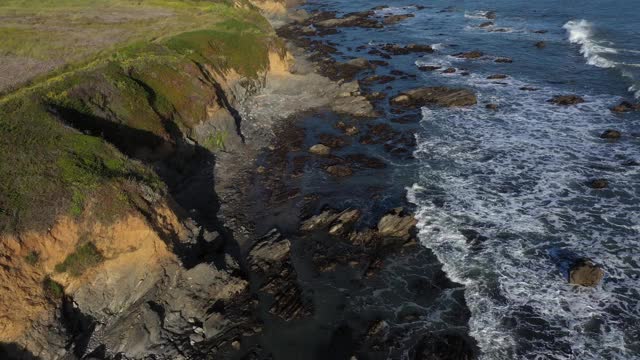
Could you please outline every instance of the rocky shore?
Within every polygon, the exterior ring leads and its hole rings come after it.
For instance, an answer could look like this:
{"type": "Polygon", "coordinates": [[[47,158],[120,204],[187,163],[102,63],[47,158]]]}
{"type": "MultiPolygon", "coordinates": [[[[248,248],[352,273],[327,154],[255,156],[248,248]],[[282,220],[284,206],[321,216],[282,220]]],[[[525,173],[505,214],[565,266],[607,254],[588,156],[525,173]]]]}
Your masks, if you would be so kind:
{"type": "MultiPolygon", "coordinates": [[[[393,358],[409,351],[413,358],[472,358],[476,349],[463,330],[447,329],[435,333],[421,325],[422,309],[434,305],[443,294],[465,304],[460,286],[447,280],[434,256],[416,244],[414,219],[401,193],[386,190],[384,183],[369,182],[365,188],[372,201],[353,193],[353,184],[340,180],[362,176],[385,178],[386,162],[363,151],[340,156],[332,154],[354,146],[382,146],[391,156],[409,160],[414,142],[412,134],[396,130],[384,122],[369,122],[380,114],[380,102],[387,95],[364,91],[354,77],[384,64],[357,59],[341,64],[327,56],[335,50],[327,43],[306,43],[310,24],[321,33],[330,33],[343,26],[380,27],[402,21],[404,17],[372,18],[372,11],[340,18],[322,12],[313,16],[295,11],[290,22],[278,31],[292,43],[287,50],[266,42],[267,64],[248,74],[242,68],[220,70],[203,51],[192,63],[130,62],[124,74],[102,65],[80,73],[78,82],[66,80],[47,90],[47,111],[74,131],[101,138],[127,156],[153,168],[165,185],[154,188],[129,176],[126,201],[113,222],[96,222],[95,215],[109,200],[108,192],[74,216],[50,221],[46,229],[3,236],[2,251],[11,257],[3,261],[2,332],[0,354],[10,359],[202,359],[393,358]],[[137,102],[138,118],[150,119],[149,130],[140,131],[126,108],[137,102]],[[362,302],[382,301],[406,307],[397,315],[377,306],[364,306],[362,302]],[[320,193],[301,188],[300,181],[331,181],[320,193]],[[175,95],[156,81],[157,73],[185,93],[175,95]],[[305,124],[319,116],[330,132],[319,132],[305,124]],[[396,289],[395,278],[408,279],[405,290],[396,289]],[[174,103],[169,111],[158,99],[174,103]],[[153,122],[161,123],[163,130],[158,133],[153,122]],[[377,299],[379,290],[391,294],[377,299]],[[375,201],[390,196],[391,201],[375,201]]],[[[466,95],[445,92],[416,97],[415,101],[454,102],[466,95]]],[[[428,46],[388,46],[375,51],[402,54],[432,51],[428,46]]],[[[15,117],[24,116],[21,103],[10,96],[3,104],[15,117]]],[[[463,305],[446,311],[464,327],[468,315],[463,305]]],[[[262,5],[281,21],[285,18],[279,6],[262,5]]],[[[181,39],[180,46],[198,46],[197,39],[181,39]]],[[[364,83],[384,83],[388,78],[371,76],[364,83]]],[[[174,51],[177,41],[157,53],[174,51]]]]}

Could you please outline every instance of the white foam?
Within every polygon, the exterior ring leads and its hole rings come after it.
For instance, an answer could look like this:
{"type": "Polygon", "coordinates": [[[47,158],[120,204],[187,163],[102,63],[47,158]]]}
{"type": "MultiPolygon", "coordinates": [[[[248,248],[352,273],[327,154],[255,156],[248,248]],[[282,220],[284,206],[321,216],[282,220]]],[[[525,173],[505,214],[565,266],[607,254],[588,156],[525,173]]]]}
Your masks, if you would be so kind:
{"type": "Polygon", "coordinates": [[[437,44],[432,44],[431,46],[433,50],[438,51],[442,50],[442,49],[446,46],[440,43],[435,43],[437,44]]]}
{"type": "Polygon", "coordinates": [[[465,11],[464,16],[465,18],[476,19],[488,19],[487,16],[489,13],[489,11],[485,11],[479,10],[480,11],[475,11],[469,12],[465,11]]]}
{"type": "Polygon", "coordinates": [[[604,54],[616,54],[618,50],[603,45],[603,43],[593,39],[593,27],[591,23],[585,20],[572,20],[563,25],[563,27],[568,33],[570,42],[581,46],[580,51],[587,60],[587,64],[603,68],[614,68],[616,63],[602,56],[604,54]]]}
{"type": "Polygon", "coordinates": [[[629,263],[628,256],[637,252],[635,242],[640,215],[637,203],[623,200],[637,197],[639,169],[630,167],[624,171],[609,171],[596,169],[621,169],[616,156],[633,156],[636,151],[633,144],[621,142],[605,150],[598,136],[603,128],[624,128],[606,108],[616,101],[616,96],[585,96],[587,102],[575,107],[559,107],[546,102],[558,89],[533,83],[540,91],[524,93],[517,88],[531,83],[512,78],[501,81],[506,85],[487,80],[484,73],[467,77],[449,78],[451,82],[480,89],[478,103],[504,98],[497,112],[481,108],[423,109],[423,132],[416,134],[418,147],[414,155],[421,163],[420,181],[407,190],[408,199],[416,205],[420,241],[436,253],[450,279],[465,285],[465,297],[472,315],[470,321],[471,335],[477,339],[485,359],[547,358],[564,359],[630,359],[626,341],[633,340],[634,334],[627,321],[640,320],[640,306],[635,298],[640,282],[636,274],[640,270],[629,263]],[[549,249],[566,249],[594,259],[604,265],[608,279],[597,289],[577,289],[569,285],[549,253],[549,249]],[[616,185],[610,196],[603,197],[581,185],[587,176],[597,176],[602,173],[616,185]],[[471,226],[488,238],[479,249],[470,248],[459,229],[471,226]],[[522,332],[549,337],[537,340],[517,338],[522,332]],[[594,331],[589,331],[589,324],[599,320],[603,324],[594,331]],[[444,198],[444,205],[434,206],[433,196],[444,198]],[[504,320],[512,318],[515,323],[506,326],[504,320]],[[527,323],[525,312],[535,319],[527,323]]]}

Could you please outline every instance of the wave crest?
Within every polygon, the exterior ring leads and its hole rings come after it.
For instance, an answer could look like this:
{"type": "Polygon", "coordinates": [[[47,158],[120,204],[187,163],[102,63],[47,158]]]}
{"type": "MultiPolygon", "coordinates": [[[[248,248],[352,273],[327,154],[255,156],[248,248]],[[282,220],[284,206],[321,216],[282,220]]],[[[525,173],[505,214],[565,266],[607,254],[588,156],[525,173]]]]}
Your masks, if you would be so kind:
{"type": "Polygon", "coordinates": [[[587,64],[603,68],[612,68],[616,66],[615,62],[609,60],[602,56],[602,54],[616,54],[618,50],[605,46],[600,42],[593,39],[593,27],[591,23],[584,19],[575,21],[577,20],[568,21],[563,27],[568,33],[570,42],[581,45],[580,52],[587,60],[587,64]]]}

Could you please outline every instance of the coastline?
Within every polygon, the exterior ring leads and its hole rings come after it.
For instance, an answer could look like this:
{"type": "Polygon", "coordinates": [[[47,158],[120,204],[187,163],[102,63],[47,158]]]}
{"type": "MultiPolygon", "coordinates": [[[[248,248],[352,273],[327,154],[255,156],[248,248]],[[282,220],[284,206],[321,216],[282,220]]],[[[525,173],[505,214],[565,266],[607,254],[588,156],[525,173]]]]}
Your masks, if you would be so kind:
{"type": "MultiPolygon", "coordinates": [[[[301,125],[312,117],[338,117],[347,122],[346,133],[377,115],[369,101],[380,95],[363,95],[353,76],[371,66],[357,61],[346,65],[334,62],[306,61],[307,54],[294,47],[284,52],[277,46],[269,51],[267,70],[248,76],[233,69],[221,72],[202,62],[199,70],[188,65],[179,73],[169,69],[173,84],[188,84],[198,75],[200,100],[193,102],[194,94],[189,94],[191,103],[173,110],[180,116],[198,106],[205,106],[207,120],[189,125],[188,134],[176,133],[160,134],[170,141],[145,140],[135,131],[123,138],[122,128],[113,132],[97,116],[87,125],[75,102],[93,94],[95,83],[84,88],[84,76],[97,77],[112,71],[99,64],[34,85],[25,92],[35,100],[42,90],[60,106],[51,114],[88,135],[100,135],[128,156],[153,165],[167,187],[155,189],[141,183],[128,184],[127,197],[134,199],[112,223],[94,224],[95,213],[104,199],[86,204],[79,221],[73,217],[54,220],[44,234],[37,231],[4,239],[5,251],[16,255],[2,281],[17,275],[25,280],[23,289],[13,288],[32,304],[27,313],[15,312],[5,327],[2,349],[8,357],[53,359],[91,356],[97,358],[156,356],[162,358],[197,358],[211,353],[225,358],[262,357],[272,352],[280,358],[297,358],[301,353],[349,358],[360,351],[381,356],[392,342],[402,352],[409,341],[428,357],[429,351],[441,351],[445,343],[471,351],[465,340],[453,334],[427,339],[423,333],[407,339],[400,333],[388,334],[388,315],[372,312],[360,318],[350,306],[351,293],[370,288],[390,264],[408,262],[430,270],[436,282],[418,277],[419,286],[455,289],[442,275],[437,262],[427,250],[416,248],[413,216],[397,208],[407,206],[403,196],[390,201],[398,206],[372,211],[327,208],[333,196],[301,192],[293,183],[308,167],[309,156],[300,156],[290,164],[290,153],[306,153],[308,138],[324,135],[301,125]],[[88,233],[99,261],[77,277],[59,273],[58,264],[78,253],[73,250],[88,233]],[[142,154],[123,139],[150,144],[142,154]],[[40,262],[34,266],[20,263],[37,251],[40,262]],[[305,217],[316,223],[301,233],[297,227],[305,217]],[[217,132],[226,134],[221,145],[211,136],[217,132]],[[45,273],[44,289],[36,289],[45,273]],[[337,233],[326,234],[328,225],[337,233]],[[218,99],[207,105],[207,97],[218,99]],[[366,221],[356,224],[361,215],[366,221]]],[[[323,172],[312,177],[326,179],[325,171],[366,171],[370,176],[386,168],[380,160],[361,153],[344,158],[333,156],[318,159],[323,172]]],[[[133,80],[146,91],[151,108],[166,125],[167,119],[153,99],[165,91],[149,77],[164,66],[162,58],[156,68],[136,70],[135,64],[119,82],[133,80]]],[[[111,121],[128,115],[115,107],[121,95],[114,91],[96,113],[111,121]]],[[[338,183],[331,191],[345,201],[351,195],[351,185],[338,183]]],[[[20,91],[2,99],[9,109],[24,96],[20,91]]],[[[324,141],[343,148],[344,137],[325,134],[324,141]]],[[[410,150],[411,142],[402,136],[398,149],[410,150]]],[[[386,196],[382,187],[370,184],[377,197],[386,196]]],[[[387,129],[367,126],[375,137],[387,129]]],[[[12,299],[6,296],[1,302],[8,310],[12,299]]],[[[405,314],[402,321],[410,321],[415,315],[405,314]]],[[[357,301],[374,296],[365,292],[357,301]]],[[[374,286],[388,286],[384,281],[374,286]]]]}

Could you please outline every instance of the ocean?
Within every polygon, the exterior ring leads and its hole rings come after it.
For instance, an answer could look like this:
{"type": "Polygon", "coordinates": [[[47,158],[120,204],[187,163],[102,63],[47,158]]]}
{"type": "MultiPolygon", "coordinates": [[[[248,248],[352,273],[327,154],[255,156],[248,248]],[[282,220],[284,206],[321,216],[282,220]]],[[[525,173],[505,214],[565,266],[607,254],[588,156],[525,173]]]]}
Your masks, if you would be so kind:
{"type": "Polygon", "coordinates": [[[416,133],[415,161],[398,169],[399,179],[409,179],[406,197],[416,206],[420,242],[436,254],[449,278],[465,286],[465,301],[471,313],[469,332],[477,341],[483,359],[640,359],[640,113],[616,114],[608,109],[623,100],[640,100],[640,1],[623,0],[597,1],[502,0],[494,1],[424,1],[425,10],[410,2],[337,1],[321,6],[342,13],[366,10],[378,5],[392,6],[378,11],[378,15],[411,13],[415,16],[381,30],[353,29],[335,37],[345,57],[362,55],[348,51],[361,43],[432,44],[436,52],[388,59],[395,68],[419,73],[414,82],[392,84],[395,88],[438,85],[470,88],[476,92],[480,104],[470,108],[423,107],[416,133]],[[586,257],[603,266],[606,276],[597,288],[576,287],[567,282],[568,263],[576,257],[586,257]],[[572,93],[584,97],[585,103],[564,107],[547,102],[552,96],[572,93]],[[480,50],[486,55],[476,60],[460,59],[451,55],[469,50],[480,50]],[[457,68],[453,73],[415,71],[423,65],[457,68]],[[602,178],[608,180],[609,188],[597,190],[586,186],[590,180],[602,178]],[[615,141],[599,138],[606,129],[620,130],[622,137],[615,141]],[[513,63],[495,63],[496,57],[510,57],[513,63]],[[507,75],[503,80],[486,79],[493,74],[507,75]],[[498,110],[484,108],[487,103],[497,104],[498,110]],[[477,241],[470,245],[468,235],[474,233],[477,241]],[[544,40],[543,49],[534,45],[544,40]]]}

